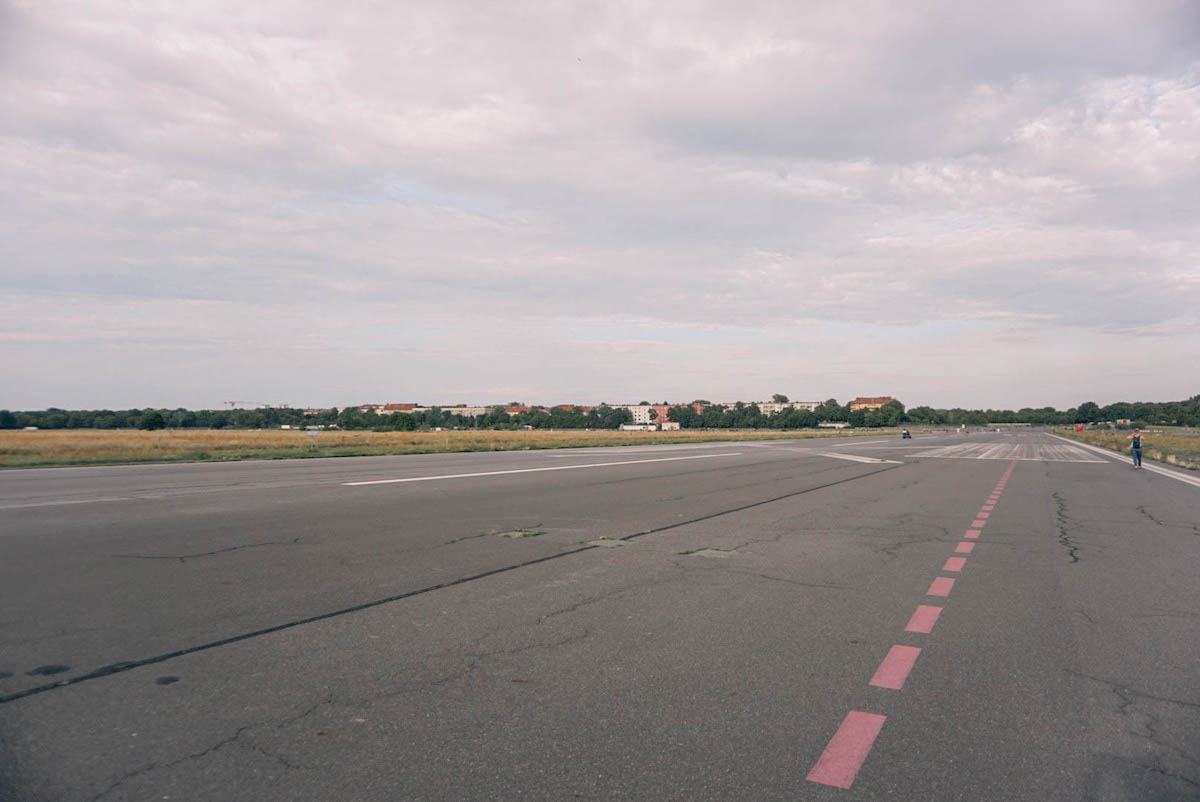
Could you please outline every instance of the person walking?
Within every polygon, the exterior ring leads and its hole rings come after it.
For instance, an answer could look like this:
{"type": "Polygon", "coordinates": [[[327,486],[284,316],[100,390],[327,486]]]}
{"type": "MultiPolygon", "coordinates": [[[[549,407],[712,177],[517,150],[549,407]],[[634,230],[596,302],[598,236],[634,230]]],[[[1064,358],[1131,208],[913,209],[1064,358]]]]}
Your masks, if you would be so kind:
{"type": "Polygon", "coordinates": [[[1142,436],[1139,429],[1135,429],[1131,435],[1127,437],[1131,442],[1131,452],[1135,469],[1141,469],[1142,457],[1142,436]]]}

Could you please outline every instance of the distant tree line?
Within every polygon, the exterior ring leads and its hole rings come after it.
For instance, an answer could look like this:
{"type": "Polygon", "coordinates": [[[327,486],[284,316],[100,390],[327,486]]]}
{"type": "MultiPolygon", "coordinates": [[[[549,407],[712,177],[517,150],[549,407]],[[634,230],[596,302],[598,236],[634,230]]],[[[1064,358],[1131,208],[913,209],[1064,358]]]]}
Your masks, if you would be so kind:
{"type": "Polygon", "coordinates": [[[1026,423],[1038,425],[1067,425],[1077,423],[1089,424],[1122,421],[1131,421],[1130,425],[1165,425],[1200,426],[1200,394],[1183,401],[1171,402],[1118,402],[1104,406],[1089,401],[1061,412],[1052,407],[1000,410],[933,409],[927,406],[910,408],[906,413],[908,421],[917,424],[980,425],[986,423],[1026,423]]]}
{"type": "MultiPolygon", "coordinates": [[[[347,407],[339,414],[334,408],[306,415],[303,409],[277,408],[214,410],[160,409],[97,410],[67,410],[54,408],[38,411],[0,411],[0,429],[16,429],[33,426],[43,429],[199,428],[204,429],[249,429],[276,428],[280,426],[335,425],[344,429],[410,430],[443,428],[516,429],[615,429],[633,419],[629,411],[602,404],[584,411],[581,407],[541,409],[536,408],[509,416],[501,405],[478,417],[459,415],[453,407],[387,415],[347,407]]],[[[1063,411],[1050,407],[1014,410],[914,407],[908,410],[897,400],[875,410],[852,410],[830,398],[814,410],[788,409],[766,416],[757,405],[740,403],[732,407],[706,406],[698,412],[691,404],[670,408],[667,419],[679,423],[681,428],[741,428],[790,429],[814,427],[823,422],[845,422],[855,427],[892,427],[900,425],[982,425],[988,423],[1021,423],[1045,425],[1131,421],[1133,425],[1167,425],[1200,426],[1200,394],[1181,402],[1122,402],[1101,406],[1089,401],[1063,411]]]]}
{"type": "Polygon", "coordinates": [[[16,411],[0,410],[0,430],[35,426],[41,429],[84,429],[161,428],[244,429],[277,428],[281,425],[326,425],[336,422],[337,410],[324,411],[315,415],[305,415],[303,409],[272,408],[217,410],[157,409],[97,410],[68,410],[51,408],[43,411],[16,411]]]}
{"type": "Polygon", "coordinates": [[[412,430],[437,428],[488,429],[521,429],[529,427],[536,429],[617,429],[620,425],[632,422],[632,415],[628,410],[615,408],[603,404],[585,411],[578,406],[568,410],[557,407],[548,410],[537,408],[511,415],[507,414],[503,406],[492,407],[487,414],[479,416],[465,416],[454,412],[454,408],[433,407],[421,412],[378,415],[372,410],[363,412],[356,408],[346,408],[336,420],[341,429],[373,429],[412,430]]]}
{"type": "MultiPolygon", "coordinates": [[[[845,422],[856,427],[875,427],[896,426],[904,421],[904,406],[898,401],[894,401],[877,410],[850,410],[848,405],[840,405],[836,399],[829,399],[812,411],[804,409],[787,408],[770,415],[764,414],[756,404],[737,403],[732,407],[709,406],[698,412],[693,406],[673,407],[668,414],[668,419],[680,423],[681,428],[759,428],[782,429],[811,428],[823,422],[845,422]]],[[[776,394],[776,399],[786,399],[786,396],[776,394]]]]}

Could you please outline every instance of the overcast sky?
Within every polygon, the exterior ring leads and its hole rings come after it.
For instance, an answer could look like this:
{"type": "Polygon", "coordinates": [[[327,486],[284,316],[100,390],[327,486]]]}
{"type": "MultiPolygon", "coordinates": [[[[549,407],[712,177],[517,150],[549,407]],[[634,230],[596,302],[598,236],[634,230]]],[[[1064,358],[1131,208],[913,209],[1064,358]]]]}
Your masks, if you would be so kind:
{"type": "Polygon", "coordinates": [[[892,394],[910,405],[1015,407],[1183,398],[1200,392],[1200,4],[1193,2],[712,2],[193,2],[0,0],[0,408],[220,407],[225,400],[323,406],[367,402],[567,403],[763,399],[778,391],[800,400],[892,394]]]}

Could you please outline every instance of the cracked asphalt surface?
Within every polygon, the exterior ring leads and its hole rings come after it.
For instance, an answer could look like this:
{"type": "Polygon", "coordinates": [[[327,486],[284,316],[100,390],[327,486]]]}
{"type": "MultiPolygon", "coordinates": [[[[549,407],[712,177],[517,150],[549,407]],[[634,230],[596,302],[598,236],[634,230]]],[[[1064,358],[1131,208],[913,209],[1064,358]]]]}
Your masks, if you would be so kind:
{"type": "Polygon", "coordinates": [[[526,799],[1200,799],[1200,489],[1112,460],[987,459],[953,455],[1070,454],[1045,433],[801,441],[274,462],[6,471],[0,479],[0,800],[526,799]],[[809,783],[805,778],[850,709],[888,717],[851,789],[809,783]],[[1011,463],[1013,474],[947,598],[924,595],[986,496],[1011,463]],[[343,483],[701,455],[711,458],[366,486],[343,483]],[[922,649],[900,691],[867,682],[895,643],[922,649]],[[931,634],[903,631],[917,603],[944,606],[931,634]],[[824,456],[816,450],[899,461],[867,464],[824,456]]]}

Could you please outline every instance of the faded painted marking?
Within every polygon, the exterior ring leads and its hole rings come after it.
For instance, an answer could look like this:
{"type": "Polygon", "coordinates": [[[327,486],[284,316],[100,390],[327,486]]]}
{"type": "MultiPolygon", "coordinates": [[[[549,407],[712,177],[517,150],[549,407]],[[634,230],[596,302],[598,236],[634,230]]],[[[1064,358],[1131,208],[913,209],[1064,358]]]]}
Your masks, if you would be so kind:
{"type": "Polygon", "coordinates": [[[456,474],[351,482],[342,483],[347,486],[358,486],[428,481],[489,476],[572,470],[626,465],[654,463],[739,456],[740,452],[731,453],[696,455],[687,456],[586,464],[558,466],[456,474]]]}
{"type": "Polygon", "coordinates": [[[955,578],[943,577],[937,577],[931,583],[927,595],[946,597],[948,596],[955,582],[955,578]]]}
{"type": "Polygon", "coordinates": [[[847,454],[813,451],[815,455],[864,463],[870,463],[877,464],[881,463],[898,464],[904,464],[899,461],[890,460],[847,454]]]}
{"type": "Polygon", "coordinates": [[[928,634],[932,630],[943,608],[929,605],[918,605],[905,628],[905,631],[924,634],[928,634]]]}
{"type": "Polygon", "coordinates": [[[1082,463],[1102,463],[1084,450],[1075,447],[1040,444],[1015,444],[969,443],[944,446],[913,453],[913,458],[938,458],[1037,461],[1075,462],[1082,463]]]}
{"type": "Polygon", "coordinates": [[[850,789],[858,772],[870,751],[885,721],[885,716],[851,710],[845,718],[817,762],[807,776],[809,781],[845,789],[850,789]]]}
{"type": "Polygon", "coordinates": [[[871,680],[869,684],[873,686],[897,690],[902,688],[917,659],[921,650],[916,647],[901,645],[893,645],[881,663],[871,680]]]}

